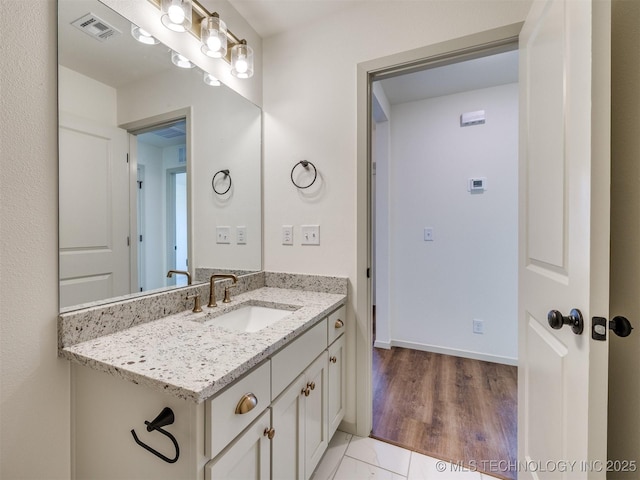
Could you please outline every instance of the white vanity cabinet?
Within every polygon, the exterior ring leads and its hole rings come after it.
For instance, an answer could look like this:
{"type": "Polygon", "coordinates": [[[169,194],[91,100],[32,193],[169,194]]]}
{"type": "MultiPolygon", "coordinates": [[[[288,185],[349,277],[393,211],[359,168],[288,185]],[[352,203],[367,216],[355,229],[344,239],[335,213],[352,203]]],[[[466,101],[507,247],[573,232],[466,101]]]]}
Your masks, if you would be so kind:
{"type": "Polygon", "coordinates": [[[337,317],[343,320],[345,307],[341,307],[210,399],[198,404],[131,383],[86,367],[74,366],[73,397],[73,438],[74,452],[73,479],[185,479],[210,480],[239,478],[308,480],[325,451],[329,441],[343,417],[345,401],[344,324],[337,326],[337,317]],[[180,447],[180,458],[174,463],[167,463],[135,443],[130,430],[135,429],[141,440],[168,458],[174,457],[175,450],[170,440],[158,432],[147,432],[144,422],[152,420],[166,406],[173,410],[175,421],[163,428],[174,436],[180,447]]]}
{"type": "Polygon", "coordinates": [[[205,480],[222,479],[239,479],[268,480],[272,477],[270,472],[271,462],[271,442],[268,437],[271,423],[269,410],[267,410],[243,433],[232,443],[222,455],[208,463],[205,468],[205,480]]]}
{"type": "Polygon", "coordinates": [[[326,450],[329,441],[327,416],[328,398],[328,355],[326,350],[272,403],[272,427],[276,432],[272,442],[272,479],[308,479],[326,450]]]}

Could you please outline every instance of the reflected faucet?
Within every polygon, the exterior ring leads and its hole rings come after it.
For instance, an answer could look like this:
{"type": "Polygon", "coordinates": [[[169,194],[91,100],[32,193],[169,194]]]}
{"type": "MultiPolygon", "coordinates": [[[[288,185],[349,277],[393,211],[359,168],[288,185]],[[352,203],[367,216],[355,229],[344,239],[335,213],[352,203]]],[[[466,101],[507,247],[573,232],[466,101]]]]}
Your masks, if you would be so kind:
{"type": "MultiPolygon", "coordinates": [[[[211,308],[217,306],[215,295],[215,289],[214,284],[216,279],[222,279],[229,278],[233,280],[233,286],[235,286],[237,282],[238,278],[235,274],[215,274],[210,277],[210,293],[209,302],[207,306],[211,308]]],[[[225,293],[223,303],[229,303],[231,300],[229,290],[232,287],[227,286],[225,289],[225,293]]]]}
{"type": "Polygon", "coordinates": [[[190,273],[188,271],[176,270],[169,270],[167,274],[167,278],[172,278],[173,274],[181,274],[186,276],[187,278],[188,285],[192,285],[191,277],[190,273]]]}

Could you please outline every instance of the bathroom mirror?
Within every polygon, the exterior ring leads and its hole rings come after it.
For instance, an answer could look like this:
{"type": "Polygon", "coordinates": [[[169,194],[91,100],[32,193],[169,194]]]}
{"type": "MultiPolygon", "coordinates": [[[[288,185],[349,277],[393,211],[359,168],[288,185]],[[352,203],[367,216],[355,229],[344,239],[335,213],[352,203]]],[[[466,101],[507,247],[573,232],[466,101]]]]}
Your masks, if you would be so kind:
{"type": "Polygon", "coordinates": [[[186,275],[166,276],[169,270],[189,270],[194,281],[203,280],[212,270],[243,274],[262,269],[261,148],[261,109],[225,85],[213,86],[204,83],[204,72],[196,68],[179,68],[171,62],[171,51],[163,44],[143,44],[133,38],[131,22],[96,0],[58,0],[59,115],[60,306],[64,312],[95,302],[106,303],[125,296],[138,295],[186,284],[186,275]]]}

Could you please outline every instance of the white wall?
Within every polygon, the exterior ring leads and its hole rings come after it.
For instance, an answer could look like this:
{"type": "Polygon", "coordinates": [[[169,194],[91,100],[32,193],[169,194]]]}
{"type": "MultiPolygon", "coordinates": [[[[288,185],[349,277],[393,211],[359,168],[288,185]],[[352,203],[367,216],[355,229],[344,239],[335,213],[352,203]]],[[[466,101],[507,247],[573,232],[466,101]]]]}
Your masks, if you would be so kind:
{"type": "Polygon", "coordinates": [[[262,247],[261,242],[261,168],[260,164],[261,148],[261,113],[259,108],[225,87],[214,88],[204,84],[200,75],[193,71],[178,72],[182,80],[177,83],[175,68],[155,77],[152,85],[147,82],[135,82],[118,89],[118,124],[123,125],[182,109],[190,108],[191,134],[187,147],[190,156],[191,208],[193,239],[192,266],[197,267],[248,270],[259,270],[261,266],[262,247]],[[231,226],[234,240],[236,226],[247,226],[247,245],[228,245],[216,244],[216,226],[231,226]],[[213,175],[221,169],[229,169],[233,183],[231,194],[220,197],[213,192],[211,182],[213,175]]]}
{"type": "MultiPolygon", "coordinates": [[[[525,20],[529,1],[444,1],[424,1],[365,2],[338,14],[264,40],[264,159],[265,269],[270,270],[305,273],[345,275],[349,277],[351,292],[356,288],[356,218],[356,76],[358,63],[525,20]],[[289,177],[292,166],[303,158],[315,163],[322,175],[323,189],[316,196],[306,196],[294,189],[289,177]],[[317,247],[300,246],[298,229],[294,247],[281,245],[281,228],[282,224],[298,226],[310,223],[321,224],[321,245],[317,247]]],[[[348,410],[344,421],[355,422],[355,340],[364,332],[355,330],[355,296],[351,294],[348,309],[348,394],[348,410]]]]}
{"type": "Polygon", "coordinates": [[[56,3],[48,0],[3,0],[0,4],[0,43],[2,47],[3,67],[0,71],[0,110],[2,114],[0,133],[0,234],[2,244],[0,255],[0,477],[4,479],[62,479],[70,477],[70,397],[69,362],[57,358],[58,271],[57,165],[56,3]]]}
{"type": "Polygon", "coordinates": [[[59,66],[58,73],[59,95],[58,100],[59,110],[84,118],[92,120],[100,124],[112,127],[117,126],[117,115],[116,104],[117,93],[115,89],[82,74],[63,66],[59,66]]]}
{"type": "Polygon", "coordinates": [[[382,170],[377,173],[377,183],[389,183],[388,232],[379,232],[381,237],[387,235],[390,243],[388,263],[391,294],[389,318],[379,317],[380,334],[376,340],[376,346],[400,346],[513,364],[517,364],[517,232],[518,84],[500,86],[391,106],[391,154],[388,176],[382,170]],[[487,120],[484,125],[460,127],[460,114],[485,109],[487,120]],[[471,194],[467,189],[470,177],[486,177],[488,187],[482,194],[471,194]],[[484,320],[484,334],[473,334],[472,319],[484,320]],[[433,228],[434,242],[423,241],[425,227],[433,228]]]}

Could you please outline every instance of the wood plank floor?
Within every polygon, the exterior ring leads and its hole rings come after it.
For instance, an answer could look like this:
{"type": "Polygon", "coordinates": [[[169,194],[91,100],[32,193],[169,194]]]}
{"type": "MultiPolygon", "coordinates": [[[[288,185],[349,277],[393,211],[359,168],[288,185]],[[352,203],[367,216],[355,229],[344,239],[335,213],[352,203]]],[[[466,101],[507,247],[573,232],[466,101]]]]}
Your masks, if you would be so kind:
{"type": "Polygon", "coordinates": [[[383,349],[373,348],[373,437],[434,457],[473,466],[486,473],[508,479],[516,479],[517,472],[508,470],[508,462],[514,464],[517,460],[517,367],[402,348],[383,349]],[[487,461],[503,461],[500,468],[492,467],[487,461]]]}

